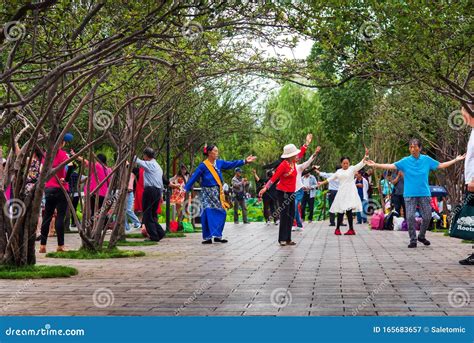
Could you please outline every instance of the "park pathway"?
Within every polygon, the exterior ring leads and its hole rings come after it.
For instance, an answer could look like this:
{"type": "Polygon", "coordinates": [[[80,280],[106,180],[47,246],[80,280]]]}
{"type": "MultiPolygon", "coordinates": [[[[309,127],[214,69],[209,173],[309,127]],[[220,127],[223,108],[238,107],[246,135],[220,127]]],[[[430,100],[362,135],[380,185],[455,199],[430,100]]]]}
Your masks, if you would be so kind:
{"type": "MultiPolygon", "coordinates": [[[[350,316],[354,315],[405,316],[417,316],[474,315],[474,267],[458,265],[458,260],[472,252],[472,246],[444,236],[440,233],[428,233],[432,246],[407,249],[408,237],[407,232],[371,231],[365,226],[356,225],[357,236],[335,236],[326,221],[306,225],[304,232],[295,232],[293,238],[298,244],[293,247],[281,247],[276,243],[278,230],[277,226],[258,223],[247,225],[226,224],[225,235],[230,242],[226,244],[201,245],[200,233],[189,234],[184,238],[168,238],[154,246],[129,248],[146,251],[147,255],[141,258],[104,260],[63,260],[39,257],[38,264],[57,264],[73,266],[79,269],[79,275],[65,279],[21,280],[0,280],[0,306],[4,315],[93,315],[172,316],[176,315],[233,316],[350,316]]],[[[80,242],[77,234],[67,234],[66,243],[69,248],[78,248],[80,242]]],[[[50,242],[49,248],[55,248],[54,237],[50,242]]]]}

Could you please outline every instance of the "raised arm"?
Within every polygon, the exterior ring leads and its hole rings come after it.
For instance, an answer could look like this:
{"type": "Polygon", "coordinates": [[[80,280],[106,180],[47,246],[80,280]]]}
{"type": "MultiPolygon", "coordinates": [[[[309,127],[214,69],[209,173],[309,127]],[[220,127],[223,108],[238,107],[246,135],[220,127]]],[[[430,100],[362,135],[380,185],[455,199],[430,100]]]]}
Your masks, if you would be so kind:
{"type": "Polygon", "coordinates": [[[461,161],[465,159],[466,154],[462,154],[464,155],[459,155],[454,159],[453,160],[441,163],[439,163],[438,168],[439,169],[444,169],[449,167],[457,162],[461,161]]]}
{"type": "Polygon", "coordinates": [[[251,155],[246,158],[247,159],[241,160],[230,161],[218,160],[220,164],[220,168],[225,170],[229,169],[233,169],[245,165],[243,164],[248,164],[253,162],[254,160],[255,162],[256,157],[252,155],[251,155]]]}
{"type": "Polygon", "coordinates": [[[139,158],[135,156],[134,161],[139,167],[141,167],[146,170],[149,171],[148,165],[149,161],[142,160],[139,158]]]}
{"type": "Polygon", "coordinates": [[[369,151],[366,147],[364,157],[359,163],[354,166],[354,172],[361,170],[364,166],[365,165],[369,155],[369,151]]]}
{"type": "Polygon", "coordinates": [[[369,166],[375,168],[391,170],[395,170],[398,168],[394,165],[396,164],[383,164],[375,163],[374,161],[370,160],[369,160],[365,163],[369,166]]]}
{"type": "Polygon", "coordinates": [[[314,160],[320,151],[321,149],[322,148],[318,146],[315,151],[310,157],[308,160],[301,164],[297,166],[297,167],[301,173],[302,172],[307,168],[309,167],[309,166],[314,160]]]}

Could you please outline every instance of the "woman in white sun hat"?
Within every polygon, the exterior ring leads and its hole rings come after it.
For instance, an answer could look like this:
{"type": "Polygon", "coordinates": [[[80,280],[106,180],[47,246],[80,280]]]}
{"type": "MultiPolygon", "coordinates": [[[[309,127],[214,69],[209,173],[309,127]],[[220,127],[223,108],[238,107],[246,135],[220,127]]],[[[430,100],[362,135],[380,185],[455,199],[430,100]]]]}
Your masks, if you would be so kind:
{"type": "Polygon", "coordinates": [[[300,153],[300,149],[296,148],[295,144],[289,144],[284,147],[281,157],[283,160],[279,165],[271,178],[259,193],[259,198],[270,188],[272,184],[279,180],[277,187],[277,192],[279,207],[277,210],[280,216],[279,235],[278,241],[281,246],[297,244],[291,240],[291,230],[295,213],[295,200],[294,193],[296,189],[297,177],[297,168],[296,164],[297,158],[300,153]]]}

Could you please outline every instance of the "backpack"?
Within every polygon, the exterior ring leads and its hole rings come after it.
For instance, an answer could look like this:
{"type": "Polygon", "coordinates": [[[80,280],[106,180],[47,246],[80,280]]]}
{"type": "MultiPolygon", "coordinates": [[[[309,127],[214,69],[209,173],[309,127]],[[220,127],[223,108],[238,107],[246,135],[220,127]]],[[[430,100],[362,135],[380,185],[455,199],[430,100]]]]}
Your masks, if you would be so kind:
{"type": "Polygon", "coordinates": [[[383,230],[384,226],[384,216],[383,212],[379,211],[377,211],[372,217],[370,222],[372,231],[373,230],[383,230]]]}
{"type": "Polygon", "coordinates": [[[386,230],[394,230],[394,217],[399,215],[398,214],[398,213],[394,211],[391,211],[384,219],[384,225],[383,229],[386,230]]]}

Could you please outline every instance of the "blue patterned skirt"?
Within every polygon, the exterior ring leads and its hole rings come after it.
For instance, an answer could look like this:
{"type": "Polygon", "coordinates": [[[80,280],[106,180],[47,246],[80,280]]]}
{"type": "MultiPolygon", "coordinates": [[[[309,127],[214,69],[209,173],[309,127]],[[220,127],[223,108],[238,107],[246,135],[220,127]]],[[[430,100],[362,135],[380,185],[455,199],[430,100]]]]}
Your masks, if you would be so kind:
{"type": "Polygon", "coordinates": [[[206,240],[210,239],[213,237],[222,238],[222,233],[224,228],[226,217],[226,211],[222,207],[220,200],[220,189],[217,185],[216,187],[202,187],[201,190],[200,195],[202,207],[202,213],[201,218],[203,239],[206,240]]]}

